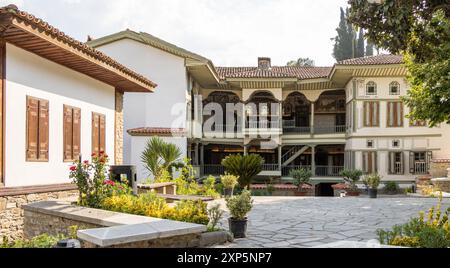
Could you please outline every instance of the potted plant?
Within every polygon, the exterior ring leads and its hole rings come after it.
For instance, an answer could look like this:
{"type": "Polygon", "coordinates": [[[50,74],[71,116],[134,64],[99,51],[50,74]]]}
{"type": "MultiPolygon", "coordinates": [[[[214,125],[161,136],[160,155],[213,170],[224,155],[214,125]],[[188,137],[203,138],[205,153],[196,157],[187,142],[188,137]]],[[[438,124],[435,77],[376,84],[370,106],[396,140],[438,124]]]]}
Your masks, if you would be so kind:
{"type": "Polygon", "coordinates": [[[225,197],[229,197],[233,196],[233,193],[234,189],[238,183],[239,178],[238,177],[227,173],[226,175],[222,176],[221,177],[221,182],[224,188],[224,193],[225,197]]]}
{"type": "Polygon", "coordinates": [[[381,176],[379,174],[375,173],[369,175],[364,178],[364,183],[367,185],[368,189],[369,197],[374,199],[377,198],[378,190],[381,180],[381,176]]]}
{"type": "Polygon", "coordinates": [[[363,176],[363,171],[359,170],[343,170],[340,175],[343,177],[347,188],[346,187],[347,196],[358,196],[361,194],[360,193],[357,186],[357,182],[360,181],[362,174],[363,176]]]}
{"type": "Polygon", "coordinates": [[[310,186],[310,181],[312,176],[312,172],[309,170],[302,168],[301,169],[291,170],[289,175],[294,179],[294,185],[298,187],[298,189],[296,193],[295,192],[296,196],[304,196],[308,195],[308,193],[312,188],[311,184],[310,186]]]}
{"type": "Polygon", "coordinates": [[[236,238],[245,238],[247,230],[247,221],[248,223],[247,215],[251,210],[253,206],[253,201],[251,197],[251,194],[249,190],[245,189],[240,195],[234,196],[226,199],[227,208],[229,209],[231,216],[229,219],[229,225],[230,231],[234,236],[236,238]]]}

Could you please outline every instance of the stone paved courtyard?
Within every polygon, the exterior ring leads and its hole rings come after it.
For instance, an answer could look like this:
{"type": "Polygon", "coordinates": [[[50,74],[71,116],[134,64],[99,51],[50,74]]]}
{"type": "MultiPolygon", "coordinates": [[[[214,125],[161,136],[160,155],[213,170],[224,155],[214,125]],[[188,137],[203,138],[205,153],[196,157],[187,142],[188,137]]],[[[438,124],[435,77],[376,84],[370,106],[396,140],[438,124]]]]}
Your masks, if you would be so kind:
{"type": "MultiPolygon", "coordinates": [[[[339,241],[359,241],[366,242],[377,238],[376,230],[389,228],[396,224],[406,223],[412,217],[417,217],[419,212],[428,209],[437,204],[437,199],[415,198],[381,198],[377,199],[359,198],[306,198],[284,197],[255,197],[255,206],[249,217],[248,238],[235,240],[235,242],[224,247],[233,248],[283,248],[292,247],[299,248],[312,247],[339,241]]],[[[444,199],[443,204],[447,207],[450,203],[450,199],[444,199]]],[[[222,224],[224,228],[229,228],[225,219],[222,224]]]]}

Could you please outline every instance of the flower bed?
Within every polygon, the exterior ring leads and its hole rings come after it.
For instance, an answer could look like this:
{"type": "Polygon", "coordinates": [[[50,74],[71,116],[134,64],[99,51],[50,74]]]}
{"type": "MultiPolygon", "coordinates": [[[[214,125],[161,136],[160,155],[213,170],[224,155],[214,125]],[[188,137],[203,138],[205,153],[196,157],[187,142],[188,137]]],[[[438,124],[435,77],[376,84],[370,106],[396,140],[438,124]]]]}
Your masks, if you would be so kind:
{"type": "Polygon", "coordinates": [[[250,188],[254,195],[259,195],[282,196],[314,196],[314,187],[308,184],[302,184],[300,192],[298,187],[292,184],[276,184],[272,185],[262,184],[252,184],[250,188]]]}

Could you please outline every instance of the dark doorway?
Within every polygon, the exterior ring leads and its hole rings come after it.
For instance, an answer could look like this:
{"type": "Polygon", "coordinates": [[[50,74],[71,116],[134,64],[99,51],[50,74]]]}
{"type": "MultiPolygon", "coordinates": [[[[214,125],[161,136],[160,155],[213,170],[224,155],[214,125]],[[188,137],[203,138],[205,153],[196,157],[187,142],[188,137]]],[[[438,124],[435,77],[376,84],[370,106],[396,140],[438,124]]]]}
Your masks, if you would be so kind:
{"type": "Polygon", "coordinates": [[[333,183],[321,183],[316,186],[316,196],[323,197],[334,197],[334,191],[332,187],[333,183]]]}

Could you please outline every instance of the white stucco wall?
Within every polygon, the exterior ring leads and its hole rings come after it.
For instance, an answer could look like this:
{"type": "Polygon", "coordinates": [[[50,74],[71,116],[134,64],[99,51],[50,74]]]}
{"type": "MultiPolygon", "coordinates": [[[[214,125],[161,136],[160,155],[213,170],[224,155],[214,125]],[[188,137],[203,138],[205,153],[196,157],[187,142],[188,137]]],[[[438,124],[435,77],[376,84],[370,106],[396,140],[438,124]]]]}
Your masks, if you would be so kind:
{"type": "Polygon", "coordinates": [[[114,109],[115,103],[114,88],[101,82],[11,45],[7,45],[6,76],[6,125],[5,148],[5,187],[12,187],[67,183],[71,182],[68,176],[71,163],[63,163],[63,104],[69,105],[81,108],[81,152],[84,159],[90,159],[91,151],[91,112],[98,112],[106,115],[106,153],[113,157],[114,153],[114,109]],[[44,163],[38,162],[26,162],[26,95],[49,100],[49,161],[44,163]]]}
{"type": "MultiPolygon", "coordinates": [[[[138,182],[142,182],[148,179],[154,177],[150,173],[145,167],[141,160],[141,156],[146,146],[148,141],[152,137],[133,136],[135,137],[131,137],[131,149],[134,153],[131,156],[131,161],[136,167],[138,182]]],[[[175,144],[181,150],[183,157],[187,156],[187,139],[183,137],[160,137],[164,142],[175,144]]]]}
{"type": "MultiPolygon", "coordinates": [[[[125,130],[142,127],[164,127],[169,128],[173,127],[182,128],[186,128],[188,89],[188,81],[184,58],[179,57],[133,40],[128,39],[124,39],[97,48],[128,67],[148,77],[158,85],[154,94],[146,94],[148,95],[126,93],[124,99],[124,126],[125,130]],[[173,114],[174,108],[178,113],[173,114]],[[174,122],[179,122],[175,126],[174,122]]],[[[124,163],[128,164],[136,165],[139,164],[131,159],[139,158],[140,151],[135,152],[131,148],[131,137],[126,133],[124,139],[124,163]]]]}
{"type": "MultiPolygon", "coordinates": [[[[403,127],[387,127],[387,101],[399,100],[401,96],[406,95],[409,86],[405,78],[401,77],[385,77],[381,78],[354,78],[357,82],[356,95],[353,95],[353,80],[349,82],[346,88],[347,94],[347,102],[356,101],[356,109],[354,112],[356,116],[356,132],[352,132],[347,141],[346,150],[356,151],[355,168],[362,168],[362,151],[367,151],[376,150],[378,153],[378,172],[383,176],[385,180],[413,180],[416,176],[409,173],[409,151],[433,151],[433,158],[450,158],[450,146],[447,144],[450,139],[450,126],[445,124],[435,128],[421,127],[411,127],[409,119],[405,117],[403,127]],[[380,104],[380,127],[364,127],[363,123],[364,109],[364,101],[378,101],[380,104]],[[400,151],[404,152],[405,175],[394,176],[388,174],[388,151],[400,151]],[[366,84],[370,81],[377,83],[377,96],[366,96],[366,84]],[[389,95],[389,84],[394,81],[400,83],[400,95],[389,95]],[[374,148],[367,148],[367,140],[374,140],[374,148]],[[400,145],[397,149],[392,146],[394,140],[400,141],[400,145]]],[[[404,115],[406,116],[409,112],[409,108],[404,104],[404,115]]]]}

